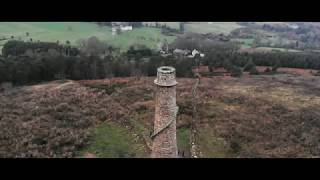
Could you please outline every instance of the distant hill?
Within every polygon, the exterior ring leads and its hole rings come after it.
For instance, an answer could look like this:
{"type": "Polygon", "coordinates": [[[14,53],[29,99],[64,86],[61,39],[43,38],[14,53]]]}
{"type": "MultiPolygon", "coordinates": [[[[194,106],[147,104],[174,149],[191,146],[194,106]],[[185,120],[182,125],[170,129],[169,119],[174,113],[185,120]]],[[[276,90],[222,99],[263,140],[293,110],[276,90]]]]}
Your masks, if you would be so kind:
{"type": "Polygon", "coordinates": [[[12,35],[15,40],[31,41],[30,40],[31,37],[33,41],[41,41],[56,42],[65,43],[67,40],[71,42],[72,45],[77,45],[77,40],[92,37],[90,36],[95,36],[101,40],[106,41],[112,45],[121,48],[121,50],[126,50],[130,45],[137,44],[143,44],[151,48],[156,48],[158,43],[167,39],[168,42],[172,42],[175,37],[171,36],[166,36],[161,34],[160,29],[154,28],[135,28],[129,32],[124,32],[119,35],[113,36],[112,33],[111,27],[103,26],[98,26],[97,24],[89,22],[0,22],[0,39],[6,39],[6,40],[0,41],[0,46],[4,44],[9,38],[10,40],[12,35]]]}
{"type": "MultiPolygon", "coordinates": [[[[5,42],[10,39],[29,41],[44,41],[65,43],[66,41],[70,41],[72,45],[77,46],[77,40],[87,38],[94,36],[114,46],[118,47],[123,51],[127,50],[130,45],[137,44],[141,44],[153,49],[157,48],[163,41],[173,42],[178,35],[165,35],[161,33],[161,29],[155,27],[156,22],[143,22],[145,27],[135,28],[131,31],[124,32],[119,35],[112,35],[112,30],[110,26],[100,26],[96,23],[92,22],[0,22],[0,49],[5,42]]],[[[320,23],[314,22],[184,22],[185,33],[198,33],[205,34],[210,33],[218,35],[223,34],[227,36],[231,36],[231,40],[240,43],[242,48],[266,47],[291,49],[298,48],[303,49],[307,48],[312,49],[320,49],[320,23]]],[[[157,22],[161,25],[165,25],[170,28],[179,30],[179,22],[157,22]]]]}

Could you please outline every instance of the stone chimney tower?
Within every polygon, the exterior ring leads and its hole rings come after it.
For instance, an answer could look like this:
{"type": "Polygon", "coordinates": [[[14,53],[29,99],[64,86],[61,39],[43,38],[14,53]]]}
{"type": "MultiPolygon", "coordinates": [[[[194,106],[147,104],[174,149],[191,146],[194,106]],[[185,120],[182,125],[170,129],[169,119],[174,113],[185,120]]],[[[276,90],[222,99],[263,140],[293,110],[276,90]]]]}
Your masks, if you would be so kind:
{"type": "Polygon", "coordinates": [[[154,132],[151,136],[152,140],[153,140],[151,157],[154,158],[177,158],[178,154],[176,136],[176,118],[178,110],[176,103],[176,87],[177,83],[175,77],[175,68],[166,66],[164,66],[157,69],[157,78],[153,81],[157,85],[157,89],[155,103],[155,111],[154,132]]]}

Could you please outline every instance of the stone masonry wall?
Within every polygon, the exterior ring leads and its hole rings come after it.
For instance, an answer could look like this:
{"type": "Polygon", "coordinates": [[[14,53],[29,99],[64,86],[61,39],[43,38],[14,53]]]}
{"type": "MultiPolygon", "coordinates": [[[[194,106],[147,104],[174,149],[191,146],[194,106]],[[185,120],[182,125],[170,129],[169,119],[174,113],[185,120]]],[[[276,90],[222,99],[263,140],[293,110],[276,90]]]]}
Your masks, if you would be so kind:
{"type": "Polygon", "coordinates": [[[162,129],[164,130],[160,132],[154,137],[153,141],[151,157],[154,158],[174,158],[178,157],[177,143],[176,138],[176,116],[177,112],[176,97],[176,89],[175,85],[171,86],[164,86],[158,85],[157,89],[155,103],[155,115],[154,128],[154,132],[157,132],[162,129]],[[171,124],[167,128],[163,129],[169,123],[171,124]]]}

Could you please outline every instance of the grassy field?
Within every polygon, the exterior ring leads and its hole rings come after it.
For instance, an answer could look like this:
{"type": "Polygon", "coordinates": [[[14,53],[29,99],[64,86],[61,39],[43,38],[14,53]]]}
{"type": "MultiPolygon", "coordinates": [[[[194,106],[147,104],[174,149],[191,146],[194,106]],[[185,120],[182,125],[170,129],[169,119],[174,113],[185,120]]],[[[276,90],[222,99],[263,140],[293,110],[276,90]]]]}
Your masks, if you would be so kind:
{"type": "MultiPolygon", "coordinates": [[[[166,39],[170,43],[177,37],[173,36],[166,36],[162,34],[160,29],[148,27],[136,28],[129,32],[124,32],[119,35],[112,35],[111,27],[101,27],[94,23],[90,22],[0,22],[0,38],[9,38],[14,35],[14,39],[28,41],[32,38],[33,41],[41,41],[56,42],[58,39],[61,43],[65,43],[68,39],[72,45],[77,45],[77,40],[84,39],[94,36],[98,37],[100,40],[105,41],[114,46],[118,47],[123,51],[127,50],[130,45],[137,44],[142,44],[154,49],[158,44],[166,39]],[[29,36],[25,35],[28,31],[29,36]]],[[[218,34],[222,33],[226,35],[230,34],[231,31],[243,27],[235,22],[189,22],[185,24],[185,32],[202,33],[209,33],[218,34]]],[[[242,43],[241,48],[251,48],[252,46],[253,39],[235,39],[242,43]]],[[[169,27],[179,29],[179,22],[158,22],[161,24],[165,24],[169,27]]],[[[286,24],[281,22],[257,22],[255,23],[260,25],[264,24],[286,24]]],[[[279,42],[279,38],[269,38],[265,41],[270,41],[274,44],[279,42]]],[[[2,46],[6,41],[6,40],[0,42],[0,51],[2,46]]],[[[146,24],[155,24],[155,22],[143,22],[146,24]]],[[[282,40],[282,43],[291,43],[287,40],[282,40]]],[[[276,36],[275,34],[269,33],[271,35],[276,36]]],[[[267,33],[263,31],[262,31],[259,33],[267,33]]]]}
{"type": "Polygon", "coordinates": [[[272,25],[287,25],[291,23],[285,22],[255,22],[255,24],[260,25],[265,25],[263,24],[272,25]]]}
{"type": "MultiPolygon", "coordinates": [[[[130,45],[135,44],[143,44],[147,46],[152,48],[156,48],[158,43],[166,39],[171,43],[176,37],[162,35],[159,29],[153,28],[138,28],[133,30],[129,32],[124,32],[119,35],[113,36],[110,27],[100,27],[94,23],[86,22],[0,22],[0,38],[3,37],[9,38],[14,35],[14,39],[21,40],[30,40],[31,37],[35,41],[41,41],[56,42],[58,39],[61,43],[65,43],[68,39],[72,45],[76,45],[76,40],[81,39],[88,38],[92,36],[96,36],[101,40],[106,41],[112,45],[116,46],[121,48],[121,50],[126,50],[130,45]],[[28,31],[29,36],[25,35],[28,31]]],[[[2,45],[6,42],[1,40],[0,45],[2,45]]]]}
{"type": "MultiPolygon", "coordinates": [[[[110,44],[120,48],[123,51],[127,50],[130,45],[137,44],[142,44],[154,49],[158,44],[166,39],[170,43],[177,37],[171,36],[166,36],[162,34],[160,29],[148,27],[136,28],[129,32],[124,32],[119,35],[112,35],[111,27],[101,27],[94,23],[90,22],[0,22],[0,38],[11,38],[12,35],[17,40],[30,41],[30,37],[34,41],[58,42],[64,43],[68,40],[73,45],[77,45],[77,40],[84,39],[94,36],[98,37],[101,40],[106,41],[110,44]],[[30,35],[26,35],[27,31],[30,35]]],[[[241,27],[243,27],[234,22],[214,22],[210,23],[206,22],[190,22],[185,25],[185,32],[203,33],[228,34],[233,30],[241,27]]],[[[160,24],[165,24],[169,27],[179,29],[179,22],[160,22],[160,24]]],[[[6,41],[6,40],[0,41],[0,50],[6,41]]],[[[154,24],[154,22],[144,22],[150,24],[154,24]]]]}
{"type": "Polygon", "coordinates": [[[232,31],[238,28],[239,28],[243,27],[239,25],[235,22],[209,22],[211,23],[205,22],[193,22],[191,23],[187,23],[185,26],[186,32],[206,33],[214,33],[218,34],[222,33],[226,35],[227,35],[232,31]]]}
{"type": "Polygon", "coordinates": [[[289,49],[284,48],[280,48],[266,47],[257,47],[259,48],[255,48],[259,51],[259,50],[266,51],[273,51],[288,52],[303,52],[301,50],[289,49]]]}
{"type": "MultiPolygon", "coordinates": [[[[185,24],[185,30],[186,32],[203,33],[214,33],[218,34],[222,33],[226,35],[230,33],[232,31],[238,28],[239,28],[243,27],[239,25],[235,22],[189,22],[185,24]]],[[[165,24],[170,27],[172,28],[179,29],[179,22],[158,22],[161,24],[165,24]]],[[[155,25],[155,22],[144,22],[150,24],[155,25]]]]}
{"type": "Polygon", "coordinates": [[[254,40],[253,38],[248,38],[250,39],[233,39],[233,41],[237,41],[241,43],[241,48],[245,49],[246,48],[251,48],[252,46],[252,44],[254,40]]]}
{"type": "Polygon", "coordinates": [[[244,52],[274,52],[272,51],[277,52],[286,52],[297,53],[302,52],[304,51],[293,49],[280,48],[266,47],[262,47],[252,48],[243,46],[241,50],[239,51],[244,52]]]}

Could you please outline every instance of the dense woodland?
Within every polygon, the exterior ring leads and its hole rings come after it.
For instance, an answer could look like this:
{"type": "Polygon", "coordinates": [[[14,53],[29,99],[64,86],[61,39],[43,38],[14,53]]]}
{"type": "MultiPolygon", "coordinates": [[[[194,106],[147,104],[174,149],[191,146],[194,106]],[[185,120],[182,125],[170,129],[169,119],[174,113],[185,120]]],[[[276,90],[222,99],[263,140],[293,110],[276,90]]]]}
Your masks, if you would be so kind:
{"type": "Polygon", "coordinates": [[[217,67],[224,67],[231,71],[241,72],[240,67],[244,67],[251,60],[256,66],[273,66],[299,68],[305,68],[320,69],[320,53],[303,53],[276,52],[262,53],[239,53],[237,45],[230,42],[223,42],[205,37],[201,36],[191,36],[183,38],[179,38],[170,45],[170,51],[176,48],[192,50],[196,48],[207,55],[203,58],[189,58],[181,56],[168,55],[164,57],[155,51],[143,46],[132,46],[127,52],[115,55],[113,52],[117,49],[99,41],[96,37],[81,41],[81,46],[77,47],[71,47],[69,43],[63,44],[56,43],[36,42],[9,41],[4,45],[0,59],[0,82],[11,82],[15,84],[19,84],[34,83],[59,79],[71,79],[75,80],[88,79],[99,79],[111,77],[146,76],[155,76],[157,67],[164,65],[174,66],[177,70],[177,77],[192,77],[192,67],[199,64],[206,65],[211,69],[217,67]]]}
{"type": "MultiPolygon", "coordinates": [[[[75,80],[88,79],[98,79],[110,77],[148,76],[155,76],[156,72],[155,69],[162,65],[169,65],[177,68],[177,76],[191,76],[191,69],[194,64],[190,59],[184,58],[176,58],[173,56],[164,58],[151,50],[141,46],[132,47],[125,53],[115,56],[111,52],[113,51],[108,46],[109,52],[104,51],[96,54],[91,52],[92,48],[89,47],[80,49],[72,48],[70,46],[54,45],[51,43],[43,43],[41,42],[36,44],[28,42],[16,41],[12,42],[9,42],[3,46],[3,55],[0,59],[0,82],[10,82],[17,84],[33,83],[58,79],[71,79],[75,80]]],[[[96,46],[97,44],[86,43],[90,46],[96,46]]]]}

